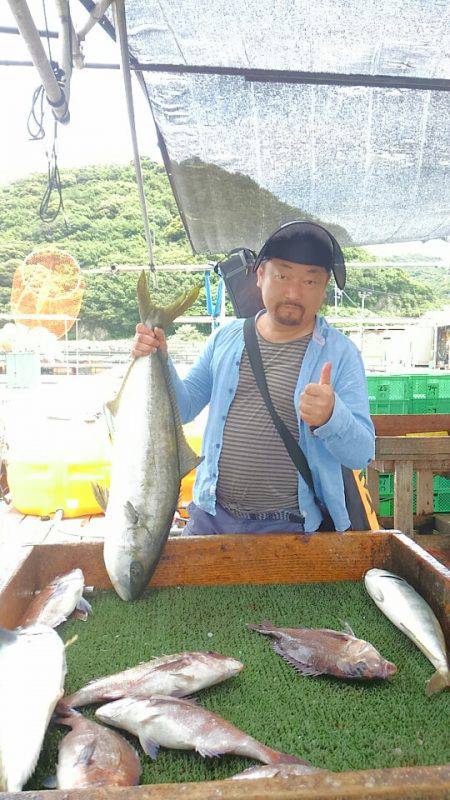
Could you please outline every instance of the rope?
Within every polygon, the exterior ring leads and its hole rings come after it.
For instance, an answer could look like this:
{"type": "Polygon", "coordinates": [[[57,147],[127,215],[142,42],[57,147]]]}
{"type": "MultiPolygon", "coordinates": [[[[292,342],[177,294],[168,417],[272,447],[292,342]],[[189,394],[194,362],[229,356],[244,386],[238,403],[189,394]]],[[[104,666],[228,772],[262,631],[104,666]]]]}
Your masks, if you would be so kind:
{"type": "Polygon", "coordinates": [[[31,109],[27,121],[27,129],[31,140],[42,140],[45,136],[45,130],[43,126],[44,112],[44,88],[41,84],[33,93],[31,109]],[[32,125],[34,125],[36,129],[32,130],[32,125]]]}
{"type": "MultiPolygon", "coordinates": [[[[42,221],[46,223],[54,222],[61,210],[64,211],[61,182],[57,158],[56,144],[57,138],[57,122],[55,119],[54,124],[53,144],[50,153],[46,153],[48,161],[48,171],[47,186],[39,208],[39,215],[42,221]],[[54,211],[50,210],[50,204],[53,192],[57,191],[57,205],[54,211]]],[[[65,221],[66,227],[68,227],[66,220],[65,221]]]]}

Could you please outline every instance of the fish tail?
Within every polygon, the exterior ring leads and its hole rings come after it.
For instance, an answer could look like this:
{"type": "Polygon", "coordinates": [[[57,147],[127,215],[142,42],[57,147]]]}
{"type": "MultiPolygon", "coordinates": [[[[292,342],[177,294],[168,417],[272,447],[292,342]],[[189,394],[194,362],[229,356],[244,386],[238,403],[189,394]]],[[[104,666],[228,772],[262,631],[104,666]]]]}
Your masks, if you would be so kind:
{"type": "Polygon", "coordinates": [[[311,766],[311,762],[301,759],[296,756],[291,755],[266,747],[261,754],[261,757],[264,763],[272,765],[289,764],[298,764],[307,766],[311,766]]]}
{"type": "Polygon", "coordinates": [[[65,725],[69,727],[73,727],[75,719],[81,717],[81,713],[77,711],[60,701],[57,706],[55,712],[52,717],[52,721],[56,724],[65,725]]]}
{"type": "Polygon", "coordinates": [[[137,293],[140,317],[142,322],[153,327],[160,327],[164,329],[194,303],[198,296],[200,288],[196,287],[185,293],[179,295],[174,302],[166,306],[158,306],[152,300],[149,290],[145,273],[143,270],[137,283],[137,293]]]}
{"type": "Polygon", "coordinates": [[[437,670],[428,682],[426,688],[426,692],[427,696],[430,696],[441,691],[446,688],[450,686],[450,672],[448,668],[442,668],[444,669],[437,670]]]}

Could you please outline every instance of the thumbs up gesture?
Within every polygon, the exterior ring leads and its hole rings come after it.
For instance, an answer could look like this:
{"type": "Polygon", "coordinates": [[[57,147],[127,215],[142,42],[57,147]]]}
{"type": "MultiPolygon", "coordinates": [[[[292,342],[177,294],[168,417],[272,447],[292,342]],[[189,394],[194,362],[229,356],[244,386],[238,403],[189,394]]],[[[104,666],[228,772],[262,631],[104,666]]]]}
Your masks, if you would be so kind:
{"type": "Polygon", "coordinates": [[[319,427],[325,424],[331,417],[334,407],[335,397],[331,382],[331,374],[332,366],[329,361],[323,365],[319,381],[319,383],[308,383],[301,395],[300,402],[300,416],[307,424],[313,427],[319,427]]]}

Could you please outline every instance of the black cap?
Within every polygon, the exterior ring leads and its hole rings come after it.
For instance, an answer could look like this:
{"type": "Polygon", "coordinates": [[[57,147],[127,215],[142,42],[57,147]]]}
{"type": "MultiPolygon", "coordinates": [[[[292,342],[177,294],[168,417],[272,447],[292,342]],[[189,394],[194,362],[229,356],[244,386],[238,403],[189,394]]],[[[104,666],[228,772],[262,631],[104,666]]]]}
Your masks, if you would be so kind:
{"type": "Polygon", "coordinates": [[[333,235],[316,223],[293,221],[283,225],[269,237],[259,252],[254,265],[255,271],[262,261],[269,258],[281,258],[296,263],[320,266],[326,269],[329,273],[333,272],[338,289],[343,289],[346,281],[346,271],[343,253],[340,246],[333,235]]]}

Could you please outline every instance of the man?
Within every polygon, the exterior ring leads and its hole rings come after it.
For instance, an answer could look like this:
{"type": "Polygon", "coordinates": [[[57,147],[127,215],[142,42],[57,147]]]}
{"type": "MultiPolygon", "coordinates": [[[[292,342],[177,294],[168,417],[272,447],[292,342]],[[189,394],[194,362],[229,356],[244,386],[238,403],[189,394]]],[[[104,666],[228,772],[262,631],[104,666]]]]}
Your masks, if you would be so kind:
{"type": "MultiPolygon", "coordinates": [[[[238,319],[218,330],[210,337],[203,353],[184,380],[180,379],[169,358],[169,365],[183,422],[191,421],[209,402],[209,414],[203,441],[204,460],[197,470],[193,502],[189,508],[190,518],[185,529],[185,534],[204,534],[241,532],[313,532],[319,529],[329,511],[335,531],[346,531],[351,525],[345,502],[342,465],[354,469],[365,468],[374,456],[374,430],[370,416],[363,362],[355,345],[317,314],[324,299],[331,271],[341,289],[345,282],[345,267],[341,250],[335,239],[320,226],[311,223],[293,222],[283,226],[268,239],[256,259],[257,279],[265,308],[256,316],[255,325],[269,391],[276,410],[298,442],[307,459],[312,475],[316,497],[294,465],[274,424],[256,383],[244,345],[243,320],[238,319]]],[[[138,324],[132,353],[137,357],[159,350],[167,356],[167,346],[163,331],[138,324]]]]}

